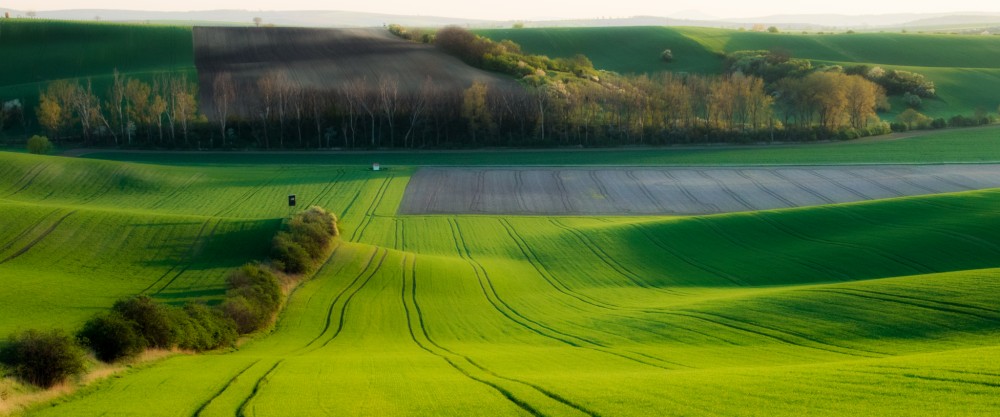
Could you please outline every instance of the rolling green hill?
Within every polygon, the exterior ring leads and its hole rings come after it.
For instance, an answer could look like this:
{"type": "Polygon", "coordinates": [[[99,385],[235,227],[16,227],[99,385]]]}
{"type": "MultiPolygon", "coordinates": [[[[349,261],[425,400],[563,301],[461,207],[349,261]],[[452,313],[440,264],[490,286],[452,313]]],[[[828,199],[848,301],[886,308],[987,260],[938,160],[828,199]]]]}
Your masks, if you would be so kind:
{"type": "Polygon", "coordinates": [[[718,73],[722,71],[722,54],[740,50],[766,50],[781,48],[788,50],[794,57],[805,58],[821,63],[845,65],[867,64],[918,72],[927,76],[937,84],[941,100],[927,100],[924,112],[934,117],[947,117],[957,114],[972,114],[978,107],[995,114],[1000,98],[1000,39],[988,36],[972,36],[884,33],[833,34],[761,33],[708,28],[629,27],[625,28],[554,28],[482,30],[477,32],[493,39],[510,39],[522,45],[526,52],[564,58],[579,53],[589,57],[597,68],[624,73],[650,73],[662,71],[705,73],[718,73]],[[668,48],[673,51],[675,61],[668,65],[660,60],[660,53],[668,48]]]}
{"type": "Polygon", "coordinates": [[[33,110],[39,91],[50,81],[61,79],[93,79],[95,91],[102,92],[106,89],[113,70],[117,68],[121,73],[145,79],[151,78],[154,74],[168,72],[183,72],[194,76],[194,59],[191,27],[174,26],[10,19],[1,19],[0,24],[0,56],[4,56],[4,63],[0,68],[0,100],[19,99],[27,104],[26,108],[33,110]]]}
{"type": "MultiPolygon", "coordinates": [[[[0,211],[16,225],[0,232],[0,260],[28,248],[0,266],[0,278],[19,290],[0,294],[4,310],[24,312],[4,322],[4,329],[75,323],[111,303],[116,295],[163,287],[160,297],[219,294],[223,272],[243,259],[258,258],[280,218],[288,213],[283,197],[294,192],[304,204],[319,204],[340,214],[343,240],[320,271],[294,293],[274,332],[229,354],[179,355],[97,383],[59,403],[30,410],[29,415],[143,414],[148,415],[585,415],[985,415],[1000,406],[1000,310],[995,301],[1000,294],[1000,191],[990,190],[808,208],[693,217],[581,217],[397,215],[396,211],[413,168],[393,165],[381,173],[292,154],[266,156],[273,161],[219,158],[195,166],[183,155],[159,154],[162,163],[176,157],[179,165],[143,164],[0,153],[0,211]],[[20,289],[61,307],[45,313],[20,289]],[[171,284],[158,280],[173,266],[187,269],[171,284]]],[[[509,164],[518,162],[514,152],[504,157],[509,164]]]]}

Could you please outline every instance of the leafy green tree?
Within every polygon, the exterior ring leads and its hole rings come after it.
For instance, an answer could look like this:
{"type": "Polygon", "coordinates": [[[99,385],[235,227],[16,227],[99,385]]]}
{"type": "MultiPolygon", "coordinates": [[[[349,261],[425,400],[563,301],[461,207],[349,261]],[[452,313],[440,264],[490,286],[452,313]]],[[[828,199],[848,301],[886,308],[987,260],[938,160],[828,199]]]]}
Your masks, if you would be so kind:
{"type": "Polygon", "coordinates": [[[48,138],[44,136],[34,135],[27,142],[26,146],[29,153],[36,154],[45,154],[49,153],[52,149],[52,145],[48,138]]]}

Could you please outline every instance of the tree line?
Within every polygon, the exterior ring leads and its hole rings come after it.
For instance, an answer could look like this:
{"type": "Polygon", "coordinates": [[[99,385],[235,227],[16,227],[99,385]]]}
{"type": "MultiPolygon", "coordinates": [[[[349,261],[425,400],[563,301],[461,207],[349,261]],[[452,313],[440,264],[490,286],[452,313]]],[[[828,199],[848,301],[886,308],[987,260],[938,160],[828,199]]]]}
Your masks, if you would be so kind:
{"type": "MultiPolygon", "coordinates": [[[[516,81],[478,82],[462,90],[446,80],[427,79],[411,84],[392,74],[331,81],[322,86],[302,85],[294,74],[278,69],[254,76],[217,72],[201,86],[209,103],[198,103],[198,85],[181,76],[156,76],[149,82],[113,73],[112,82],[102,95],[95,94],[90,81],[55,81],[42,91],[36,113],[40,125],[56,138],[78,138],[86,144],[126,146],[244,148],[445,148],[498,146],[612,146],[845,139],[881,134],[933,123],[884,123],[878,113],[889,109],[887,94],[904,94],[912,107],[937,93],[933,84],[920,74],[868,66],[814,66],[783,51],[738,51],[726,57],[726,72],[717,76],[666,72],[652,75],[623,75],[595,69],[587,57],[554,58],[525,54],[515,42],[491,40],[454,26],[431,33],[392,25],[389,30],[408,40],[431,43],[474,66],[513,77],[516,81]]],[[[18,107],[11,103],[12,116],[18,107]]]]}
{"type": "Polygon", "coordinates": [[[88,145],[123,145],[128,146],[141,144],[160,146],[190,144],[191,127],[199,121],[198,108],[198,84],[188,80],[186,74],[162,74],[154,76],[151,82],[125,76],[114,69],[109,87],[101,94],[96,92],[90,79],[82,80],[58,80],[50,83],[40,92],[36,115],[39,126],[55,140],[76,138],[88,145]]]}

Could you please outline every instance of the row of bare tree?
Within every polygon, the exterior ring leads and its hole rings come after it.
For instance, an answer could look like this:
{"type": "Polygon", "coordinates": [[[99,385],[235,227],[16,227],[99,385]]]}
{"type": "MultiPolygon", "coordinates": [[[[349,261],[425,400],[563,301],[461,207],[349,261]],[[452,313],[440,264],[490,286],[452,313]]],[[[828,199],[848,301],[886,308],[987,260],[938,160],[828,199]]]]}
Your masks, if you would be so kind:
{"type": "MultiPolygon", "coordinates": [[[[417,88],[401,85],[397,78],[353,79],[323,89],[301,86],[283,72],[270,72],[252,81],[236,82],[231,74],[219,73],[212,82],[213,104],[210,114],[219,135],[232,140],[249,137],[261,147],[407,147],[525,145],[574,145],[597,146],[725,140],[729,137],[773,131],[782,127],[775,116],[775,96],[767,92],[761,79],[739,74],[717,77],[663,75],[651,76],[610,76],[596,83],[590,80],[569,80],[530,88],[477,83],[462,92],[427,79],[417,88]]],[[[813,124],[812,112],[830,130],[875,121],[875,103],[864,109],[842,106],[855,111],[844,118],[828,107],[795,108],[784,116],[786,121],[805,127],[813,124]]],[[[836,97],[853,97],[849,89],[836,97]]]]}
{"type": "Polygon", "coordinates": [[[219,73],[211,80],[208,118],[198,115],[197,86],[182,76],[157,76],[149,83],[115,73],[103,99],[94,94],[91,82],[56,81],[41,94],[37,115],[39,123],[57,138],[78,135],[85,143],[122,145],[290,148],[399,148],[561,145],[604,146],[702,142],[773,138],[776,131],[785,140],[795,140],[794,133],[808,128],[833,133],[845,129],[863,130],[879,121],[875,110],[885,101],[881,88],[860,76],[820,72],[779,84],[769,93],[760,78],[742,75],[708,76],[665,74],[650,76],[606,76],[599,80],[572,78],[531,86],[475,83],[464,91],[428,78],[418,85],[405,85],[395,77],[357,78],[319,87],[300,84],[283,71],[272,71],[253,79],[238,79],[230,73],[219,73]]]}
{"type": "Polygon", "coordinates": [[[139,143],[162,145],[179,145],[188,143],[191,126],[198,120],[197,84],[188,81],[186,75],[156,75],[151,83],[135,78],[126,77],[115,70],[105,94],[99,96],[95,93],[91,80],[60,80],[50,83],[40,94],[36,115],[39,125],[55,138],[79,137],[87,144],[133,145],[139,143]]]}

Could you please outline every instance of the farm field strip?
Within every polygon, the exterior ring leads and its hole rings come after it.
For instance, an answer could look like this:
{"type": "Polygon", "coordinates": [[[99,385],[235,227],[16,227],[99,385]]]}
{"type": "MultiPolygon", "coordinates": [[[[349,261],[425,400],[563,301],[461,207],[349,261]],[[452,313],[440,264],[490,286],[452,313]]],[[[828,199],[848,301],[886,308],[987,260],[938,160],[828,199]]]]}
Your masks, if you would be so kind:
{"type": "Polygon", "coordinates": [[[1000,187],[1000,165],[934,165],[930,166],[865,166],[754,168],[634,168],[607,169],[597,168],[481,168],[420,168],[411,178],[399,210],[399,214],[581,215],[680,215],[724,213],[822,205],[1000,187]]]}
{"type": "MultiPolygon", "coordinates": [[[[200,101],[204,109],[214,109],[211,84],[218,73],[229,72],[237,83],[249,86],[269,71],[286,71],[289,81],[304,87],[331,88],[330,80],[341,80],[345,83],[357,80],[366,80],[370,85],[385,77],[395,77],[402,92],[417,90],[429,77],[441,88],[463,90],[476,81],[495,84],[511,82],[505,78],[489,72],[475,69],[432,46],[400,40],[383,29],[319,29],[280,27],[275,28],[195,27],[193,31],[194,43],[194,57],[202,92],[200,101]]],[[[237,108],[237,112],[250,112],[249,108],[237,108]]]]}

